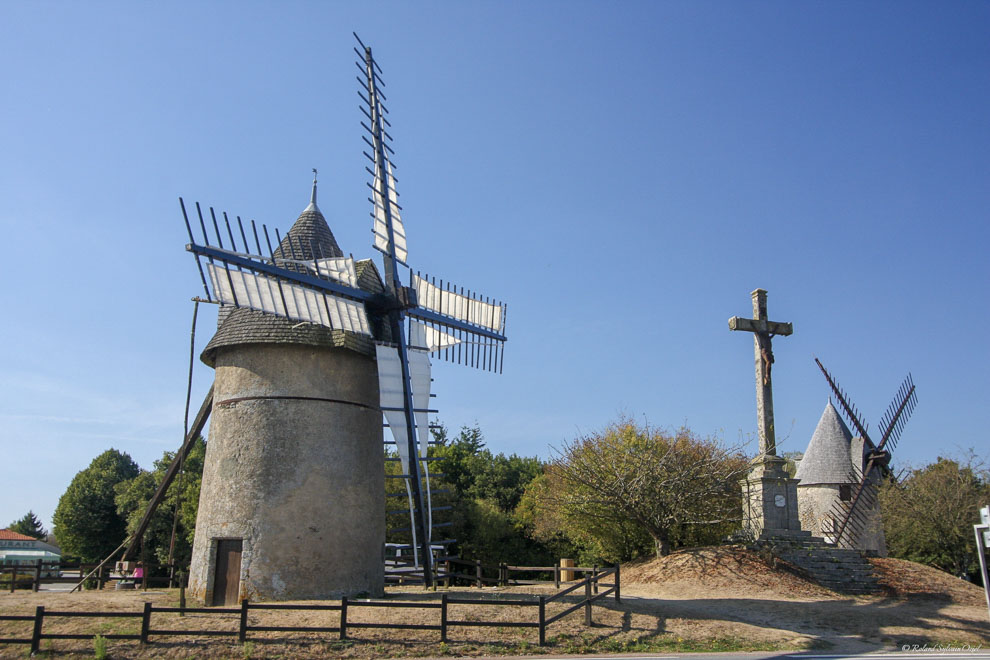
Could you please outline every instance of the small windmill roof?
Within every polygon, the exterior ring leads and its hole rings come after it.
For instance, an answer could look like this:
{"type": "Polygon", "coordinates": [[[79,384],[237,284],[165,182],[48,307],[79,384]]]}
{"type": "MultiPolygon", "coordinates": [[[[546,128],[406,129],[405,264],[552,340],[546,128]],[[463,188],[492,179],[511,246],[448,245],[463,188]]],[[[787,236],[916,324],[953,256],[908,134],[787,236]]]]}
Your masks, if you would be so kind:
{"type": "Polygon", "coordinates": [[[830,400],[827,404],[810,442],[800,462],[795,477],[799,480],[799,487],[818,484],[836,484],[849,483],[852,470],[851,451],[852,435],[830,400]]]}
{"type": "MultiPolygon", "coordinates": [[[[218,317],[218,330],[201,355],[201,361],[214,368],[217,348],[246,344],[290,344],[345,348],[370,355],[374,355],[374,345],[369,337],[342,330],[334,330],[310,323],[300,324],[296,321],[245,308],[221,307],[218,317]]],[[[344,256],[315,200],[315,181],[313,197],[274,252],[275,257],[304,260],[344,256]]],[[[356,262],[359,288],[376,293],[385,291],[378,272],[370,260],[356,262]]]]}

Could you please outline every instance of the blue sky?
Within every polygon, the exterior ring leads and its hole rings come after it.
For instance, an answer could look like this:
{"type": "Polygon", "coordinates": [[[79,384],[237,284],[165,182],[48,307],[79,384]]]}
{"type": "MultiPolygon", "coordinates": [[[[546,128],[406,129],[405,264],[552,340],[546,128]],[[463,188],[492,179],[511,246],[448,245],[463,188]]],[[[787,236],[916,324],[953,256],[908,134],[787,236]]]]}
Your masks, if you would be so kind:
{"type": "MultiPolygon", "coordinates": [[[[344,252],[373,257],[352,33],[357,31],[383,68],[413,267],[508,302],[508,340],[502,377],[441,363],[434,370],[441,421],[452,427],[479,424],[493,450],[547,457],[549,447],[600,428],[621,414],[756,446],[752,337],[728,331],[727,318],[751,314],[750,290],[766,288],[771,319],[794,323],[795,335],[776,340],[774,377],[778,440],[783,450],[803,450],[829,396],[813,355],[834,371],[874,429],[904,375],[912,371],[920,401],[894,456],[895,465],[922,464],[964,448],[988,453],[990,132],[990,4],[983,2],[601,2],[3,3],[0,7],[0,225],[7,243],[0,294],[0,430],[6,475],[0,483],[0,525],[32,509],[46,522],[73,475],[109,446],[128,452],[143,468],[181,442],[192,297],[202,293],[178,207],[178,195],[286,230],[308,201],[311,167],[320,168],[320,204],[344,252]]],[[[212,371],[196,361],[193,409],[210,385],[212,371]]],[[[200,314],[196,353],[208,342],[216,310],[200,314]]]]}

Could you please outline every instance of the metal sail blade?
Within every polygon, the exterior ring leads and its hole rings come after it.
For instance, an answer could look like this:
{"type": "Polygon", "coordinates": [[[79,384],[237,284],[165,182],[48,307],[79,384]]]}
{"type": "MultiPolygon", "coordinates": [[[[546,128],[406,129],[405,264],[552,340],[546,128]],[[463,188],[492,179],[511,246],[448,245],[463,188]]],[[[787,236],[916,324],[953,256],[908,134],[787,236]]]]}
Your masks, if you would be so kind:
{"type": "Polygon", "coordinates": [[[364,86],[367,96],[360,95],[369,107],[361,109],[372,125],[362,124],[370,135],[373,154],[374,170],[369,170],[373,178],[371,185],[373,209],[371,215],[373,219],[374,247],[389,257],[404,265],[408,260],[405,230],[402,221],[393,167],[388,155],[392,150],[386,142],[392,138],[384,128],[388,123],[385,118],[386,110],[382,102],[383,96],[379,89],[382,85],[381,77],[376,72],[377,65],[372,57],[370,48],[365,47],[363,61],[357,64],[365,74],[364,86]]]}
{"type": "Polygon", "coordinates": [[[411,318],[410,323],[409,343],[411,348],[418,348],[430,353],[448,349],[462,341],[453,335],[437,328],[423,323],[411,318]]]}
{"type": "MultiPolygon", "coordinates": [[[[404,290],[398,274],[398,266],[406,261],[405,233],[398,215],[397,194],[394,189],[395,180],[385,151],[391,151],[385,143],[390,137],[385,130],[383,117],[384,109],[380,103],[378,90],[381,80],[370,47],[364,46],[364,60],[357,65],[366,74],[368,113],[371,119],[370,133],[375,165],[373,191],[375,226],[380,232],[383,244],[379,245],[379,231],[376,231],[375,246],[384,253],[385,289],[396,300],[404,290]]],[[[417,455],[417,443],[412,381],[408,346],[406,342],[405,312],[402,306],[388,311],[388,324],[392,340],[396,346],[401,376],[404,421],[406,429],[405,440],[409,457],[417,455]]],[[[410,460],[408,482],[414,502],[414,526],[417,530],[417,542],[421,549],[419,559],[423,569],[424,583],[428,587],[433,585],[432,551],[429,543],[430,531],[426,515],[425,492],[419,461],[410,460]]],[[[403,442],[397,434],[397,444],[403,442]]]]}
{"type": "Polygon", "coordinates": [[[418,442],[414,453],[410,453],[406,442],[407,426],[404,415],[404,396],[401,367],[398,349],[391,345],[376,343],[376,354],[379,376],[380,404],[396,443],[397,450],[404,473],[408,473],[410,466],[410,456],[426,457],[430,438],[430,427],[428,418],[431,386],[431,367],[426,351],[411,348],[408,353],[409,365],[414,404],[415,436],[418,442]]]}
{"type": "Polygon", "coordinates": [[[440,359],[450,362],[472,366],[487,371],[500,372],[505,339],[506,305],[455,286],[449,282],[430,280],[418,274],[411,274],[411,287],[416,293],[417,307],[408,310],[408,315],[432,330],[434,334],[430,348],[440,359]]]}
{"type": "Polygon", "coordinates": [[[838,385],[816,356],[815,361],[825,377],[830,387],[837,398],[843,411],[851,423],[855,426],[861,437],[873,444],[869,437],[867,430],[867,425],[861,419],[859,412],[849,400],[846,394],[838,385]]]}
{"type": "Polygon", "coordinates": [[[276,278],[248,271],[242,271],[208,262],[207,270],[214,295],[222,303],[269,313],[293,320],[318,324],[333,329],[350,331],[371,337],[370,324],[363,304],[288,282],[281,282],[276,278]]]}
{"type": "MultiPolygon", "coordinates": [[[[845,502],[837,501],[833,507],[833,514],[838,522],[834,535],[836,545],[844,541],[851,546],[855,546],[855,539],[860,536],[869,519],[865,512],[876,506],[875,485],[869,481],[874,470],[879,468],[883,460],[881,456],[875,456],[871,455],[861,475],[850,474],[850,481],[857,484],[855,489],[850,500],[845,502]],[[858,482],[855,476],[859,476],[858,482]]],[[[872,452],[878,454],[883,452],[872,452]]]]}
{"type": "Polygon", "coordinates": [[[461,294],[451,290],[449,282],[446,288],[432,283],[425,278],[414,274],[412,278],[412,286],[416,291],[419,306],[442,316],[448,321],[460,321],[467,325],[489,330],[504,339],[505,309],[504,305],[494,304],[478,298],[461,294]]]}
{"type": "Polygon", "coordinates": [[[917,395],[910,373],[905,380],[883,418],[881,424],[883,434],[880,443],[877,448],[882,451],[889,445],[892,449],[896,445],[902,430],[917,403],[917,395]]]}
{"type": "Polygon", "coordinates": [[[407,263],[408,257],[405,232],[398,203],[398,194],[395,188],[395,181],[387,155],[382,151],[383,163],[376,162],[372,187],[373,217],[374,247],[386,254],[390,254],[393,246],[397,260],[404,265],[407,263]]]}
{"type": "Polygon", "coordinates": [[[323,270],[314,267],[291,269],[283,266],[273,265],[273,261],[285,262],[268,257],[239,253],[218,248],[191,243],[186,245],[186,250],[199,257],[204,257],[211,263],[220,262],[222,268],[231,272],[247,270],[266,275],[283,283],[292,283],[337,296],[362,302],[367,302],[375,298],[374,294],[332,279],[324,279],[311,274],[315,270],[323,270]]]}
{"type": "Polygon", "coordinates": [[[329,278],[351,287],[358,288],[358,280],[355,262],[352,257],[332,257],[305,261],[301,260],[276,258],[274,262],[278,265],[286,265],[290,264],[307,269],[320,277],[329,278]]]}

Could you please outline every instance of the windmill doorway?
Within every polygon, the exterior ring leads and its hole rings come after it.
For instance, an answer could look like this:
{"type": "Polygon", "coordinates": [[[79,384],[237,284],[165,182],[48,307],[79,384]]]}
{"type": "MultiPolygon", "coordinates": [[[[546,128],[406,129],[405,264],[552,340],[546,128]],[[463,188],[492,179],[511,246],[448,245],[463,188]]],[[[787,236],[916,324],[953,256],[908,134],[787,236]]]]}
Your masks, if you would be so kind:
{"type": "Polygon", "coordinates": [[[218,539],[217,544],[217,551],[215,565],[214,585],[212,602],[212,606],[234,605],[238,603],[240,576],[242,545],[242,539],[218,539]]]}

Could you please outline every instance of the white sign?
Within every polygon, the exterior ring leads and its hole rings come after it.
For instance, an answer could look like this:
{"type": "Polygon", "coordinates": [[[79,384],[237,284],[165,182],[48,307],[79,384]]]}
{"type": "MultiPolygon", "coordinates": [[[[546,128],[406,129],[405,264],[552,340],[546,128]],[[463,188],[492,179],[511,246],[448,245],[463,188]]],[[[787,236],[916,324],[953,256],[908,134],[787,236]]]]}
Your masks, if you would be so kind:
{"type": "Polygon", "coordinates": [[[776,507],[782,508],[786,506],[786,498],[782,495],[779,494],[774,496],[774,502],[776,507]]]}
{"type": "Polygon", "coordinates": [[[986,507],[980,508],[980,514],[983,525],[990,525],[990,506],[986,507]]]}

